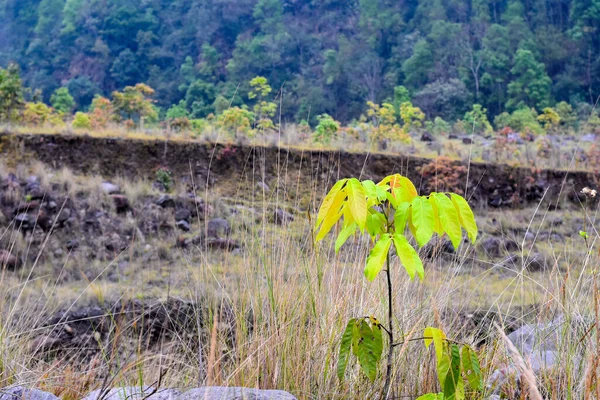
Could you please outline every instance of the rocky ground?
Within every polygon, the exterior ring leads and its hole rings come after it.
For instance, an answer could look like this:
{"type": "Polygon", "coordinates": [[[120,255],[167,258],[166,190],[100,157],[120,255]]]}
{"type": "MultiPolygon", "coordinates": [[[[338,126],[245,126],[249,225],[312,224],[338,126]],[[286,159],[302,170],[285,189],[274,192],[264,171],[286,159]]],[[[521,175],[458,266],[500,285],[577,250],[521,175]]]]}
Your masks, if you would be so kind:
{"type": "MultiPolygon", "coordinates": [[[[236,335],[233,300],[226,295],[223,285],[235,288],[239,278],[229,271],[229,266],[252,263],[255,245],[260,247],[266,236],[290,239],[285,244],[302,253],[311,245],[309,218],[330,182],[359,161],[336,160],[332,155],[318,157],[319,162],[311,161],[280,161],[287,169],[279,175],[244,150],[223,147],[215,153],[215,172],[207,172],[206,165],[195,161],[193,178],[184,172],[186,161],[179,160],[167,166],[168,178],[154,170],[134,179],[135,171],[110,174],[110,163],[94,169],[89,159],[84,173],[67,167],[82,157],[82,153],[58,155],[53,163],[46,152],[54,142],[43,139],[34,153],[22,152],[23,161],[6,160],[0,171],[0,261],[3,287],[8,288],[2,306],[11,310],[10,329],[16,329],[35,359],[33,364],[50,365],[57,360],[88,364],[107,356],[107,350],[115,342],[128,359],[141,350],[152,352],[162,351],[166,345],[182,354],[196,354],[202,344],[210,342],[209,327],[215,305],[220,311],[219,334],[231,340],[224,345],[233,348],[236,335]],[[215,267],[198,278],[201,264],[215,267]],[[34,156],[41,152],[43,163],[34,156]]],[[[420,250],[433,279],[459,281],[460,308],[443,310],[442,317],[456,327],[473,332],[500,320],[510,333],[545,312],[543,291],[518,291],[511,286],[525,270],[540,286],[552,281],[551,271],[571,271],[587,255],[580,231],[592,231],[584,216],[595,213],[597,202],[587,202],[577,194],[583,185],[594,184],[587,174],[567,176],[556,171],[538,172],[522,182],[523,170],[477,167],[470,174],[478,178],[469,186],[480,230],[478,245],[456,253],[444,239],[420,250]]],[[[401,160],[374,157],[363,170],[374,179],[401,160]]],[[[443,180],[461,182],[466,171],[451,163],[443,180]]],[[[149,398],[196,399],[198,393],[173,391],[161,398],[158,391],[149,398]]],[[[359,251],[367,244],[363,237],[346,243],[347,252],[359,251]]],[[[243,317],[248,334],[252,332],[255,316],[249,310],[243,317]]],[[[428,170],[421,170],[421,190],[432,187],[428,170]]],[[[283,278],[293,280],[305,273],[297,270],[283,278]]],[[[120,169],[129,162],[117,159],[112,167],[120,169]]],[[[476,343],[485,344],[487,336],[479,335],[476,343]]]]}

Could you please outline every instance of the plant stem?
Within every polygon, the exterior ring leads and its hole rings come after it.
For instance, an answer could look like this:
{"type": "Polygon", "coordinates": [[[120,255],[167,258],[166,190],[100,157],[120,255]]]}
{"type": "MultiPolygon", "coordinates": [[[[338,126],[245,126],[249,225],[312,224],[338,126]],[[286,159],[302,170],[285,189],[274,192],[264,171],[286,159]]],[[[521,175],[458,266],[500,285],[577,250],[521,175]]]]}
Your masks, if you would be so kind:
{"type": "Polygon", "coordinates": [[[393,314],[392,291],[392,287],[390,267],[390,257],[388,253],[386,261],[387,265],[386,272],[387,277],[388,297],[388,332],[390,339],[390,344],[388,352],[387,361],[387,366],[386,377],[383,391],[381,397],[382,400],[387,399],[390,389],[393,357],[394,346],[391,345],[394,343],[393,326],[393,314]]]}

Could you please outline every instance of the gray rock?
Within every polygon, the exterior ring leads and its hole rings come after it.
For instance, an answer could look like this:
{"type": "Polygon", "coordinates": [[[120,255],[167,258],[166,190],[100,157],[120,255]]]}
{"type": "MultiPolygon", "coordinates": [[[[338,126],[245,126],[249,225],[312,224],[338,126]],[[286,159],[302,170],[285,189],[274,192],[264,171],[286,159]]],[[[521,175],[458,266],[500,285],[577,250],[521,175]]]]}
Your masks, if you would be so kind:
{"type": "Polygon", "coordinates": [[[586,142],[592,142],[596,141],[596,135],[593,133],[589,133],[587,134],[586,134],[581,137],[581,141],[586,142]]]}
{"type": "Polygon", "coordinates": [[[207,226],[207,236],[211,238],[221,238],[229,236],[231,233],[231,226],[227,220],[220,218],[215,218],[208,221],[207,226]]]}
{"type": "Polygon", "coordinates": [[[257,182],[256,186],[258,190],[262,192],[263,191],[267,193],[271,191],[270,190],[269,186],[265,183],[261,181],[259,182],[257,182]]]}
{"type": "Polygon", "coordinates": [[[176,210],[175,215],[175,220],[178,221],[189,221],[191,214],[190,210],[183,208],[176,210]]]}
{"type": "Polygon", "coordinates": [[[286,225],[293,221],[294,219],[294,215],[282,209],[278,209],[274,212],[273,217],[273,221],[275,224],[282,225],[286,225]]]}
{"type": "Polygon", "coordinates": [[[0,250],[0,270],[4,269],[5,268],[11,269],[15,269],[19,267],[20,265],[20,260],[15,256],[8,251],[6,250],[0,250]]]}
{"type": "Polygon", "coordinates": [[[190,229],[190,225],[187,221],[183,220],[181,220],[176,222],[176,226],[180,229],[185,232],[189,232],[191,228],[190,229]]]}
{"type": "Polygon", "coordinates": [[[31,389],[21,386],[15,386],[13,387],[0,389],[0,400],[58,400],[58,397],[50,393],[35,389],[31,389]]]}
{"type": "Polygon", "coordinates": [[[164,208],[171,207],[175,207],[175,201],[171,196],[167,195],[162,195],[154,202],[159,206],[164,208]]]}
{"type": "Polygon", "coordinates": [[[420,140],[423,142],[432,142],[436,139],[434,137],[431,133],[427,132],[424,132],[421,137],[420,140]]]}
{"type": "Polygon", "coordinates": [[[144,386],[143,388],[139,387],[123,387],[110,389],[108,393],[104,392],[104,396],[101,397],[103,391],[97,390],[92,392],[86,396],[83,400],[98,400],[100,397],[103,400],[141,400],[145,399],[152,400],[175,400],[181,395],[180,391],[173,389],[157,389],[155,393],[155,388],[148,386],[144,386]]]}
{"type": "Polygon", "coordinates": [[[109,182],[102,182],[100,186],[103,192],[104,192],[108,194],[115,194],[120,192],[120,187],[117,185],[113,183],[109,182]]]}
{"type": "Polygon", "coordinates": [[[193,389],[182,394],[175,400],[296,400],[296,397],[287,392],[279,390],[264,390],[236,387],[205,387],[201,388],[193,389]]]}

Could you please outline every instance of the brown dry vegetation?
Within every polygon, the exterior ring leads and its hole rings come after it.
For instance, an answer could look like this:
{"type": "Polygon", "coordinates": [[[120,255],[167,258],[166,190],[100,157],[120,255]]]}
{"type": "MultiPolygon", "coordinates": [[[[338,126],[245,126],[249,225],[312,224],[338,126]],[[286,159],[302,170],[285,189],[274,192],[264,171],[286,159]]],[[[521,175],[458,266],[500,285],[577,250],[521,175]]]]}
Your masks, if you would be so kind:
{"type": "MultiPolygon", "coordinates": [[[[54,166],[45,139],[28,139],[16,153],[14,142],[4,142],[2,180],[13,172],[20,180],[34,174],[48,192],[79,204],[90,203],[134,230],[153,217],[172,227],[154,235],[133,236],[122,251],[92,258],[93,243],[74,251],[56,252],[66,238],[60,229],[23,236],[9,218],[0,221],[1,249],[19,250],[24,262],[18,270],[2,269],[0,288],[0,385],[17,382],[50,390],[65,399],[76,399],[90,389],[105,385],[152,384],[167,387],[185,387],[212,384],[285,389],[301,399],[373,398],[380,390],[379,379],[372,385],[353,364],[343,383],[335,375],[340,334],[349,318],[366,315],[384,316],[387,302],[384,281],[368,284],[362,273],[370,242],[361,236],[349,241],[337,256],[330,241],[314,245],[310,219],[327,189],[341,175],[370,176],[400,171],[414,177],[420,174],[416,160],[373,155],[366,164],[362,155],[325,154],[303,165],[296,153],[257,148],[252,152],[233,146],[210,148],[197,158],[212,156],[212,162],[197,170],[188,155],[170,151],[165,161],[176,172],[173,196],[195,194],[208,206],[191,221],[192,231],[183,235],[186,239],[206,229],[208,219],[222,216],[232,223],[232,237],[243,249],[234,251],[214,250],[203,244],[178,247],[180,236],[169,213],[150,214],[145,208],[149,200],[161,195],[152,185],[152,169],[161,158],[149,144],[144,169],[120,169],[129,158],[103,159],[116,144],[98,149],[99,157],[82,163],[85,173],[67,167],[83,159],[86,154],[57,149],[54,166]],[[133,211],[118,215],[110,198],[98,188],[104,179],[93,171],[108,172],[113,162],[112,180],[119,184],[133,211]],[[293,213],[295,220],[285,225],[273,224],[273,215],[279,208],[293,213]]],[[[489,203],[494,189],[526,186],[513,170],[490,166],[480,172],[471,165],[470,176],[472,199],[481,234],[477,245],[462,244],[457,253],[448,253],[443,239],[421,251],[427,275],[423,283],[409,281],[397,262],[393,266],[395,326],[401,336],[418,337],[426,325],[443,328],[453,339],[472,344],[478,349],[486,378],[510,358],[491,323],[496,322],[508,332],[527,322],[546,322],[561,316],[566,322],[561,326],[559,364],[536,379],[541,392],[549,398],[582,398],[597,387],[597,316],[598,292],[594,288],[598,264],[595,202],[570,201],[568,196],[582,188],[582,174],[566,185],[527,200],[531,190],[515,189],[499,195],[503,202],[519,194],[518,208],[493,208],[489,203]],[[513,180],[484,183],[489,174],[513,180]],[[591,237],[585,242],[578,231],[586,230],[591,237]],[[579,320],[586,321],[583,330],[572,326],[579,320]]],[[[434,356],[419,342],[411,342],[395,354],[393,384],[396,398],[410,398],[438,389],[434,356]]],[[[445,162],[442,171],[450,170],[452,189],[467,177],[445,162]]],[[[505,388],[507,398],[519,398],[520,385],[512,384],[505,388]]],[[[559,184],[564,178],[548,172],[537,176],[559,184]]],[[[426,160],[419,165],[431,172],[441,170],[426,160]]],[[[427,194],[429,180],[424,180],[420,190],[427,194]]],[[[129,146],[132,155],[143,153],[129,146]]]]}

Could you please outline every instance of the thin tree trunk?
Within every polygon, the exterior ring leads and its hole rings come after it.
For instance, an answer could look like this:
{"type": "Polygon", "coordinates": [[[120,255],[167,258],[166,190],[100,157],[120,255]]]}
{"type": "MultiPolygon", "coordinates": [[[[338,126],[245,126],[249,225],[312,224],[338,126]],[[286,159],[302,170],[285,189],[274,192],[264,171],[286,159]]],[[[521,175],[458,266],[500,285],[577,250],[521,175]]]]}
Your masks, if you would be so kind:
{"type": "Polygon", "coordinates": [[[385,383],[381,398],[383,400],[387,399],[389,395],[390,390],[392,370],[393,358],[393,353],[394,349],[393,345],[394,341],[393,328],[393,314],[392,291],[392,287],[390,267],[390,257],[388,253],[386,263],[387,286],[388,288],[388,332],[390,340],[389,349],[387,357],[387,367],[385,383]]]}

